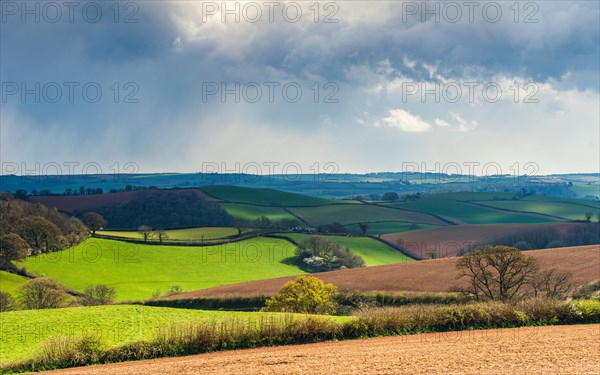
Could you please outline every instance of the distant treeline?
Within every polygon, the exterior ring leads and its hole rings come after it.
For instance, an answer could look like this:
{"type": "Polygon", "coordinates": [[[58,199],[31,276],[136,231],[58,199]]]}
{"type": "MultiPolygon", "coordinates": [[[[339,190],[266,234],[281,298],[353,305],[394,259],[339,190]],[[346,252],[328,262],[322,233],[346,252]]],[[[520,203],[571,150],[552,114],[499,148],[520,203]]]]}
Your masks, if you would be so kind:
{"type": "Polygon", "coordinates": [[[501,236],[490,242],[496,245],[503,245],[515,247],[524,250],[530,250],[561,247],[600,244],[600,224],[596,223],[591,224],[578,224],[573,226],[563,233],[555,228],[542,228],[533,230],[529,230],[507,235],[501,236]]]}
{"type": "Polygon", "coordinates": [[[0,195],[0,268],[8,269],[13,268],[11,261],[24,259],[28,254],[46,253],[61,250],[79,243],[87,237],[88,230],[77,218],[65,216],[54,209],[50,209],[40,204],[35,204],[17,199],[9,193],[3,191],[0,195]]]}
{"type": "MultiPolygon", "coordinates": [[[[202,226],[232,226],[233,218],[221,207],[217,203],[203,199],[195,193],[191,191],[161,190],[145,190],[138,192],[135,198],[127,202],[111,204],[94,209],[93,211],[103,216],[108,222],[107,227],[127,229],[135,229],[142,225],[154,228],[189,227],[202,226]]],[[[84,212],[77,212],[78,216],[84,212]]]]}
{"type": "MultiPolygon", "coordinates": [[[[27,200],[27,196],[61,196],[96,195],[104,194],[105,190],[102,188],[90,188],[82,185],[77,189],[67,188],[61,193],[57,193],[53,192],[49,189],[42,189],[40,190],[34,189],[29,192],[23,189],[16,189],[14,196],[20,199],[27,200]]],[[[150,190],[158,190],[158,186],[139,186],[127,185],[123,188],[113,188],[105,193],[113,193],[137,191],[150,190]]]]}

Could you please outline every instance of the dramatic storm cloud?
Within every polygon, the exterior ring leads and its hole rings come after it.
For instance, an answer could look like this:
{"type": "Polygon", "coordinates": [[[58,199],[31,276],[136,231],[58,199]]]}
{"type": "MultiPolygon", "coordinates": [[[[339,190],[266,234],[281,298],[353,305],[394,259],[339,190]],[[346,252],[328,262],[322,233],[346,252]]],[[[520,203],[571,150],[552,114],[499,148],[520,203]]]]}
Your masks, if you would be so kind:
{"type": "Polygon", "coordinates": [[[144,2],[77,2],[72,10],[59,1],[53,6],[35,2],[3,2],[1,26],[1,158],[4,163],[96,162],[103,166],[134,161],[142,171],[199,171],[205,162],[234,163],[297,162],[306,170],[315,163],[337,162],[340,171],[401,170],[402,162],[435,163],[496,162],[502,165],[537,163],[542,173],[599,171],[599,2],[455,2],[359,1],[337,2],[228,2],[225,10],[222,2],[144,2]]]}

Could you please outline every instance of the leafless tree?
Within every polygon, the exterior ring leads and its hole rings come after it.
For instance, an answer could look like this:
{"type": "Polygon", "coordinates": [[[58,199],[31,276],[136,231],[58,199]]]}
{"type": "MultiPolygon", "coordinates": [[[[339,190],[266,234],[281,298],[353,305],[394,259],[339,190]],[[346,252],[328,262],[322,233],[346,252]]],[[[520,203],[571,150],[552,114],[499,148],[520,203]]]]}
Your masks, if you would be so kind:
{"type": "Polygon", "coordinates": [[[61,286],[54,280],[47,278],[39,278],[28,281],[19,288],[19,294],[21,302],[26,309],[46,309],[63,307],[65,304],[67,299],[67,295],[61,286]]]}
{"type": "Polygon", "coordinates": [[[555,269],[550,269],[548,270],[540,271],[532,279],[531,284],[534,296],[544,296],[550,298],[565,298],[567,294],[573,287],[571,280],[572,274],[569,272],[561,272],[555,269]]]}
{"type": "Polygon", "coordinates": [[[524,254],[517,249],[505,246],[488,246],[481,250],[477,250],[458,259],[456,265],[460,278],[467,277],[469,281],[469,291],[474,294],[477,299],[508,300],[517,297],[525,285],[531,282],[538,268],[537,263],[533,257],[524,254]]]}
{"type": "Polygon", "coordinates": [[[162,229],[157,229],[154,233],[154,237],[158,239],[159,243],[161,243],[162,244],[164,240],[168,239],[168,235],[166,231],[162,229]]]}
{"type": "Polygon", "coordinates": [[[138,232],[143,238],[146,243],[152,234],[152,228],[146,225],[142,225],[138,227],[138,232]]]}

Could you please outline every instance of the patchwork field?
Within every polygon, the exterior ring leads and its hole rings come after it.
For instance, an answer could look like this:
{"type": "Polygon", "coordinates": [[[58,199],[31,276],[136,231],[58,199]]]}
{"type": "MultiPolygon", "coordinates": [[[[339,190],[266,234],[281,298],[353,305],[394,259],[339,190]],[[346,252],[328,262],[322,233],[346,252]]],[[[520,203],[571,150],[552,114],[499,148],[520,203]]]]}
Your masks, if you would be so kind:
{"type": "Polygon", "coordinates": [[[176,284],[185,290],[193,290],[240,282],[305,273],[289,261],[294,255],[295,246],[284,240],[265,238],[257,238],[223,245],[200,247],[145,245],[92,238],[75,247],[60,252],[31,257],[18,264],[39,275],[54,278],[69,288],[80,291],[90,285],[105,284],[116,288],[118,301],[149,298],[153,293],[166,293],[176,284]]]}
{"type": "Polygon", "coordinates": [[[62,370],[51,373],[62,374],[132,375],[141,373],[189,375],[196,374],[216,374],[262,373],[285,374],[297,373],[318,375],[347,373],[368,375],[375,374],[468,374],[511,375],[516,373],[539,374],[598,374],[598,335],[600,325],[590,325],[554,326],[421,334],[415,335],[377,338],[231,351],[175,358],[171,358],[62,370]]]}
{"type": "Polygon", "coordinates": [[[8,292],[13,295],[15,294],[21,285],[25,283],[28,279],[22,276],[11,273],[4,271],[0,271],[0,291],[8,292]]]}
{"type": "MultiPolygon", "coordinates": [[[[324,281],[346,289],[365,291],[423,291],[442,292],[447,291],[450,287],[460,285],[462,281],[456,279],[455,258],[440,259],[344,270],[313,274],[324,281]]],[[[542,269],[556,268],[561,271],[573,272],[572,282],[577,285],[583,284],[598,279],[600,267],[600,245],[585,246],[529,251],[539,262],[542,269]]],[[[291,276],[282,278],[250,282],[184,293],[169,298],[184,298],[226,295],[256,295],[262,293],[269,295],[276,294],[283,284],[293,279],[291,276]]]]}
{"type": "Polygon", "coordinates": [[[457,224],[486,224],[509,223],[536,223],[558,221],[555,219],[522,213],[516,213],[504,212],[483,207],[467,202],[462,202],[458,200],[454,200],[450,197],[444,194],[439,195],[425,196],[419,199],[412,201],[389,203],[390,206],[420,211],[440,216],[457,224]]]}
{"type": "MultiPolygon", "coordinates": [[[[166,231],[169,241],[176,240],[199,240],[203,239],[207,240],[224,238],[237,235],[238,233],[237,229],[228,227],[200,227],[194,228],[168,230],[166,231]]],[[[142,240],[143,236],[136,231],[97,231],[97,234],[102,235],[120,237],[131,239],[142,240]]],[[[157,239],[152,238],[148,241],[157,241],[157,239]]]]}
{"type": "Polygon", "coordinates": [[[475,203],[499,209],[516,211],[520,211],[536,213],[558,217],[567,220],[581,220],[585,219],[585,214],[588,212],[595,216],[595,215],[600,213],[600,208],[589,205],[577,204],[564,202],[538,201],[533,200],[529,201],[524,200],[512,201],[480,201],[475,203]]]}
{"type": "Polygon", "coordinates": [[[445,223],[429,215],[424,213],[401,210],[371,205],[361,204],[359,205],[341,205],[314,207],[290,208],[291,212],[307,221],[312,225],[327,224],[335,222],[347,225],[363,222],[397,221],[404,222],[408,224],[414,222],[422,224],[437,225],[444,225],[445,223]]]}
{"type": "Polygon", "coordinates": [[[465,225],[441,227],[427,230],[411,232],[382,235],[382,239],[391,243],[402,246],[406,251],[420,258],[428,258],[434,251],[437,258],[456,256],[461,248],[466,247],[472,243],[480,243],[485,242],[499,236],[530,229],[548,227],[554,227],[561,231],[565,231],[570,227],[578,224],[570,223],[542,223],[538,224],[511,224],[465,225]]]}
{"type": "MultiPolygon", "coordinates": [[[[326,238],[331,241],[339,243],[344,246],[348,247],[352,253],[361,256],[364,260],[367,266],[373,266],[377,265],[399,263],[414,260],[381,242],[371,238],[365,237],[326,236],[326,238]]],[[[283,235],[292,239],[297,242],[309,237],[311,235],[291,233],[286,233],[281,235],[283,235]]]]}
{"type": "MultiPolygon", "coordinates": [[[[257,322],[261,319],[283,319],[287,316],[296,317],[301,315],[277,313],[209,311],[134,305],[113,305],[107,306],[78,307],[44,310],[32,310],[9,312],[0,314],[0,321],[2,328],[0,339],[0,364],[30,357],[44,340],[53,335],[63,335],[80,336],[87,333],[101,336],[109,347],[116,346],[131,342],[153,338],[158,330],[167,328],[172,325],[199,322],[217,322],[233,319],[240,322],[250,323],[257,322]]],[[[348,318],[340,317],[332,317],[332,319],[343,320],[348,318]]]]}

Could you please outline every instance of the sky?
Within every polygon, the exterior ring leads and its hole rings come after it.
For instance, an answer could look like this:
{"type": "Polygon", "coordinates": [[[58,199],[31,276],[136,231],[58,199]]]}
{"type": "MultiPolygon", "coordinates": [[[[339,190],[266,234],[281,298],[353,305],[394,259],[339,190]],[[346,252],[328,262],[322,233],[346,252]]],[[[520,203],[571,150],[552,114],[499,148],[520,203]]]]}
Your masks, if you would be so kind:
{"type": "Polygon", "coordinates": [[[398,171],[535,174],[600,171],[600,58],[599,1],[478,2],[348,1],[211,2],[207,1],[41,2],[3,1],[0,16],[0,71],[2,86],[0,116],[0,154],[3,174],[87,172],[234,172],[285,173],[398,171]]]}

